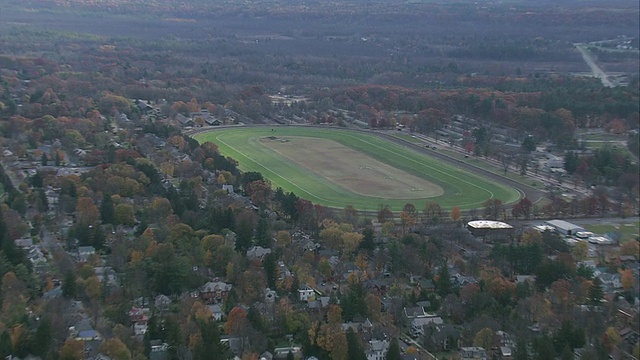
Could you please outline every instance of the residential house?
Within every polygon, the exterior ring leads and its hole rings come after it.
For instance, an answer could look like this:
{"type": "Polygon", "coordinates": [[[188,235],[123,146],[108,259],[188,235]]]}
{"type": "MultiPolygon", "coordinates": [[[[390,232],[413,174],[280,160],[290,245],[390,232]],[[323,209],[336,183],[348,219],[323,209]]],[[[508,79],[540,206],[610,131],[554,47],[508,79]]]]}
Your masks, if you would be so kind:
{"type": "Polygon", "coordinates": [[[101,338],[99,334],[96,330],[90,329],[92,330],[85,330],[79,331],[75,338],[77,340],[83,341],[100,340],[101,338]]]}
{"type": "Polygon", "coordinates": [[[367,360],[384,360],[389,347],[389,342],[386,340],[379,340],[369,340],[369,348],[366,353],[367,360]]]}
{"type": "Polygon", "coordinates": [[[302,349],[298,346],[291,346],[289,347],[282,347],[276,348],[275,347],[273,357],[274,355],[274,359],[286,359],[289,353],[290,353],[296,358],[298,354],[300,354],[302,349]]]}
{"type": "Polygon", "coordinates": [[[424,326],[431,324],[443,324],[443,320],[438,316],[433,315],[435,314],[426,314],[429,316],[423,317],[418,317],[414,318],[411,322],[411,334],[416,337],[424,334],[424,326]]]}
{"type": "Polygon", "coordinates": [[[346,333],[350,328],[354,333],[358,333],[361,331],[362,327],[362,323],[356,322],[347,322],[341,324],[342,331],[346,333]]]}
{"type": "Polygon", "coordinates": [[[226,298],[228,294],[232,287],[232,285],[221,281],[217,278],[214,278],[213,281],[207,282],[200,290],[199,295],[205,302],[209,304],[222,303],[226,298]]]}
{"type": "Polygon", "coordinates": [[[266,255],[271,253],[271,249],[267,248],[264,248],[260,246],[253,246],[247,250],[246,256],[248,260],[259,260],[261,261],[266,255]]]}
{"type": "Polygon", "coordinates": [[[186,127],[191,127],[195,125],[194,121],[192,119],[181,114],[177,114],[175,117],[175,119],[177,122],[179,126],[186,127]]]}
{"type": "Polygon", "coordinates": [[[316,293],[314,289],[310,287],[306,284],[303,284],[299,287],[298,292],[299,296],[299,300],[302,301],[306,302],[311,300],[315,300],[315,297],[316,293]]]}
{"type": "Polygon", "coordinates": [[[23,238],[15,239],[14,242],[16,246],[16,247],[26,250],[30,248],[34,245],[33,243],[33,239],[30,237],[25,237],[27,238],[23,238]]]}
{"type": "Polygon", "coordinates": [[[128,313],[129,317],[131,323],[134,324],[138,322],[147,322],[149,319],[150,312],[148,308],[146,308],[132,307],[129,311],[128,313]]]}
{"type": "Polygon", "coordinates": [[[213,320],[217,321],[221,321],[225,315],[222,309],[222,308],[221,304],[211,304],[213,305],[209,305],[209,309],[211,310],[213,318],[213,320]]]}
{"type": "Polygon", "coordinates": [[[95,247],[91,246],[79,246],[78,249],[77,258],[79,262],[87,262],[89,257],[90,256],[96,253],[95,247]]]}
{"type": "Polygon", "coordinates": [[[283,261],[278,261],[277,266],[278,264],[278,270],[279,280],[283,280],[289,278],[293,276],[291,272],[288,268],[284,263],[283,261]]]}
{"type": "Polygon", "coordinates": [[[512,360],[513,358],[513,352],[511,347],[500,346],[499,360],[512,360]]]}
{"type": "Polygon", "coordinates": [[[228,347],[232,353],[237,356],[241,356],[244,352],[244,351],[250,347],[249,339],[245,336],[228,335],[224,335],[220,337],[220,342],[228,347]]]}
{"type": "Polygon", "coordinates": [[[159,311],[166,311],[168,310],[171,303],[171,301],[169,297],[163,294],[157,295],[154,301],[155,308],[159,311]]]}
{"type": "Polygon", "coordinates": [[[147,321],[138,321],[133,324],[133,331],[136,336],[144,335],[147,333],[148,327],[147,321]]]}
{"type": "Polygon", "coordinates": [[[324,309],[325,308],[329,305],[330,297],[320,297],[317,299],[312,301],[308,301],[308,305],[309,309],[318,310],[324,309]]]}
{"type": "Polygon", "coordinates": [[[461,273],[454,269],[452,269],[450,273],[451,273],[451,281],[455,284],[462,287],[463,286],[470,284],[475,284],[478,282],[476,278],[472,276],[465,275],[461,273]]]}
{"type": "Polygon", "coordinates": [[[274,303],[277,296],[277,294],[275,290],[271,290],[270,288],[266,288],[265,293],[265,302],[268,303],[274,303]]]}
{"type": "Polygon", "coordinates": [[[367,317],[365,321],[362,324],[362,328],[365,333],[371,333],[373,329],[373,324],[368,317],[367,317]]]}
{"type": "Polygon", "coordinates": [[[153,106],[150,105],[147,101],[138,99],[134,101],[137,106],[141,112],[142,111],[144,113],[150,112],[154,110],[153,106]]]}
{"type": "Polygon", "coordinates": [[[605,293],[609,292],[613,292],[615,290],[622,288],[621,275],[617,273],[613,274],[607,273],[601,273],[598,277],[602,283],[602,287],[605,293]]]}
{"type": "Polygon", "coordinates": [[[404,314],[406,318],[410,321],[414,319],[415,318],[422,317],[426,317],[427,313],[425,312],[423,307],[419,306],[415,307],[405,307],[404,310],[404,314]]]}
{"type": "Polygon", "coordinates": [[[516,274],[515,279],[516,284],[526,283],[533,284],[535,283],[535,275],[517,275],[516,274]]]}
{"type": "Polygon", "coordinates": [[[114,287],[118,287],[118,280],[116,272],[110,267],[95,267],[95,273],[97,277],[101,283],[105,283],[110,286],[114,287]]]}
{"type": "Polygon", "coordinates": [[[367,280],[365,283],[365,287],[370,291],[374,293],[378,296],[385,296],[390,287],[387,281],[386,280],[370,279],[372,280],[367,280]]]}
{"type": "Polygon", "coordinates": [[[46,189],[45,191],[45,195],[47,199],[47,203],[50,208],[54,208],[58,205],[59,201],[59,194],[60,188],[56,188],[49,185],[46,189]]]}
{"type": "Polygon", "coordinates": [[[223,124],[222,120],[221,120],[218,118],[209,116],[204,119],[206,124],[210,126],[219,126],[223,124]]]}
{"type": "Polygon", "coordinates": [[[260,355],[259,360],[273,360],[273,354],[268,351],[265,351],[260,355]]]}
{"type": "Polygon", "coordinates": [[[500,330],[496,332],[496,336],[498,341],[498,346],[501,347],[505,347],[514,348],[515,346],[515,342],[512,338],[510,334],[501,330],[500,330]]]}
{"type": "Polygon", "coordinates": [[[462,347],[459,352],[461,360],[488,360],[489,358],[485,349],[481,347],[462,347]]]}
{"type": "Polygon", "coordinates": [[[460,343],[462,336],[462,327],[450,324],[437,324],[433,323],[423,326],[424,332],[423,341],[429,351],[436,352],[447,351],[460,348],[460,343]]]}
{"type": "Polygon", "coordinates": [[[168,358],[168,354],[169,346],[167,343],[162,343],[161,340],[152,340],[150,341],[151,347],[151,351],[149,355],[149,360],[165,360],[168,358]]]}

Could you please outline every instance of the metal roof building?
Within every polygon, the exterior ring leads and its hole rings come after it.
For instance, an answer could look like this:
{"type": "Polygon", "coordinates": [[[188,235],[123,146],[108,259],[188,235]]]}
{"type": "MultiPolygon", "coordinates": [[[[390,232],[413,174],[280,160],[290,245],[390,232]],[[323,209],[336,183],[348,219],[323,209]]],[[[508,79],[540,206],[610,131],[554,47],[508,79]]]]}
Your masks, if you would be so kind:
{"type": "Polygon", "coordinates": [[[545,223],[553,227],[560,233],[567,236],[571,236],[576,235],[577,232],[581,232],[585,231],[585,229],[577,225],[568,222],[563,220],[550,220],[545,223]]]}
{"type": "Polygon", "coordinates": [[[470,221],[467,225],[468,230],[476,237],[481,237],[488,241],[499,240],[503,240],[511,238],[513,235],[514,230],[513,226],[503,222],[488,220],[477,220],[475,221],[470,221]]]}

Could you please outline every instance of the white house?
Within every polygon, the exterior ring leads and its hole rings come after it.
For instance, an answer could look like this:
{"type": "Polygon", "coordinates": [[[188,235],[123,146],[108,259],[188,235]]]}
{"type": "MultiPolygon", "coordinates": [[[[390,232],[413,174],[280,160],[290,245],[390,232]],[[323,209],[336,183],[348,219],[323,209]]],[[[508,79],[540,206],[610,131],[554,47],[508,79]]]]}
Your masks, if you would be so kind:
{"type": "Polygon", "coordinates": [[[307,285],[308,284],[302,284],[298,290],[299,298],[300,301],[305,301],[314,300],[315,298],[315,290],[307,285]]]}
{"type": "Polygon", "coordinates": [[[134,323],[133,327],[134,335],[144,335],[147,333],[148,327],[147,322],[145,321],[140,321],[135,323],[134,323]]]}
{"type": "Polygon", "coordinates": [[[489,359],[487,353],[485,349],[481,347],[462,347],[460,350],[460,359],[465,360],[487,360],[489,359]]]}
{"type": "Polygon", "coordinates": [[[386,340],[369,340],[369,350],[366,352],[367,360],[384,360],[389,347],[389,342],[386,340]]]}
{"type": "Polygon", "coordinates": [[[212,313],[213,319],[213,320],[217,321],[221,321],[224,316],[224,313],[220,304],[212,304],[214,305],[210,305],[209,307],[212,313]]]}
{"type": "Polygon", "coordinates": [[[424,325],[434,324],[439,325],[443,324],[443,320],[439,316],[431,315],[432,316],[420,317],[414,318],[411,322],[411,333],[415,336],[424,334],[424,325]]]}

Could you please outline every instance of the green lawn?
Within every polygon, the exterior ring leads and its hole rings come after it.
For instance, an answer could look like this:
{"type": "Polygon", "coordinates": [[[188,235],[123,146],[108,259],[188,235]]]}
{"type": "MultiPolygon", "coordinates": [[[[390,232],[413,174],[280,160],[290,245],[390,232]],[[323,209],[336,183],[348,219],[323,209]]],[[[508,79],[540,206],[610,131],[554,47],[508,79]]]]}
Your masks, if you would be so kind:
{"type": "Polygon", "coordinates": [[[411,148],[393,143],[371,134],[346,130],[298,127],[277,127],[274,132],[268,127],[222,129],[194,136],[199,142],[210,141],[216,143],[223,155],[232,157],[239,162],[239,168],[244,171],[258,171],[271,181],[273,187],[281,187],[315,203],[335,208],[343,208],[347,205],[352,205],[361,210],[376,210],[381,204],[388,205],[394,212],[399,210],[408,202],[412,202],[420,210],[426,201],[432,200],[449,209],[456,205],[463,209],[478,208],[489,198],[497,198],[505,202],[518,201],[519,195],[515,189],[493,183],[488,180],[466,172],[461,169],[420,153],[411,148]],[[310,171],[294,164],[260,143],[259,139],[268,136],[301,136],[327,138],[365,154],[379,161],[436,184],[445,190],[444,195],[431,198],[417,197],[408,201],[404,199],[392,199],[358,195],[321,177],[310,171]]]}
{"type": "MultiPolygon", "coordinates": [[[[454,151],[444,148],[436,150],[445,153],[446,155],[456,159],[464,161],[467,163],[490,172],[510,179],[524,185],[540,189],[544,187],[543,183],[535,179],[525,176],[524,177],[510,168],[506,175],[503,168],[491,164],[481,160],[472,155],[468,157],[464,157],[464,155],[454,151]]],[[[529,168],[528,173],[534,172],[529,168]]]]}
{"type": "Polygon", "coordinates": [[[589,225],[585,226],[586,229],[596,234],[603,234],[614,233],[619,232],[621,236],[620,241],[621,243],[626,241],[635,240],[638,236],[640,232],[640,224],[630,221],[629,223],[623,224],[597,224],[589,225]]]}

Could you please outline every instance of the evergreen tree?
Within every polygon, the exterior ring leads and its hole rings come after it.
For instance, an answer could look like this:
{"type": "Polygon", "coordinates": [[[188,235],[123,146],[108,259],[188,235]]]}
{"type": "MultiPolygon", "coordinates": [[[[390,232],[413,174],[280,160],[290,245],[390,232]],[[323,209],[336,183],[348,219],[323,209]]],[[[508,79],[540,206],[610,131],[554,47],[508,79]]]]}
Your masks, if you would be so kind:
{"type": "Polygon", "coordinates": [[[252,243],[253,233],[253,229],[247,220],[242,222],[243,223],[238,224],[238,228],[236,230],[236,237],[235,250],[240,253],[244,255],[249,248],[251,247],[252,243]]]}
{"type": "Polygon", "coordinates": [[[51,322],[49,317],[45,315],[40,321],[37,328],[32,340],[31,353],[42,358],[48,358],[51,346],[53,342],[52,331],[51,326],[51,322]]]}
{"type": "Polygon", "coordinates": [[[519,338],[517,343],[516,346],[514,356],[514,360],[530,360],[526,343],[525,342],[522,338],[519,338]]]}
{"type": "Polygon", "coordinates": [[[31,184],[34,188],[42,188],[43,184],[43,180],[42,176],[39,171],[32,176],[30,180],[31,184]]]}
{"type": "Polygon", "coordinates": [[[366,227],[362,232],[363,237],[361,242],[360,243],[359,247],[364,250],[371,251],[375,250],[375,235],[374,230],[370,227],[366,227]]]}
{"type": "Polygon", "coordinates": [[[201,321],[199,324],[201,340],[195,348],[193,355],[193,360],[207,360],[224,359],[229,358],[229,350],[220,343],[220,334],[217,323],[213,321],[201,321]]]}
{"type": "Polygon", "coordinates": [[[64,297],[66,298],[70,298],[72,299],[76,297],[77,293],[77,288],[76,279],[74,273],[70,271],[68,271],[65,276],[62,283],[62,292],[64,297]]]}
{"type": "Polygon", "coordinates": [[[398,341],[398,339],[394,337],[391,341],[390,345],[387,351],[385,358],[385,360],[401,360],[402,358],[400,348],[398,341]]]}
{"type": "Polygon", "coordinates": [[[601,283],[600,279],[596,277],[592,282],[592,284],[589,289],[589,302],[593,305],[601,305],[601,301],[603,298],[604,294],[601,283]]]}
{"type": "Polygon", "coordinates": [[[539,360],[555,360],[556,354],[554,347],[553,341],[550,337],[545,334],[541,337],[534,340],[533,346],[534,348],[535,358],[539,360]]]}
{"type": "Polygon", "coordinates": [[[526,151],[527,152],[531,152],[535,150],[536,148],[536,143],[534,138],[532,137],[534,136],[527,136],[522,143],[522,149],[526,151]]]}
{"type": "Polygon", "coordinates": [[[10,239],[8,235],[8,230],[1,210],[0,212],[0,248],[8,260],[15,266],[26,261],[26,257],[23,251],[15,245],[15,242],[10,239]]]}
{"type": "Polygon", "coordinates": [[[238,303],[238,297],[236,292],[234,288],[232,288],[229,292],[223,304],[223,310],[225,313],[229,313],[238,303]]]}
{"type": "Polygon", "coordinates": [[[367,358],[363,348],[360,343],[356,335],[350,327],[346,334],[347,343],[348,347],[348,359],[353,360],[366,360],[367,358]]]}
{"type": "Polygon", "coordinates": [[[260,218],[257,224],[256,229],[256,245],[266,248],[271,248],[271,233],[269,223],[266,218],[260,218]]]}
{"type": "Polygon", "coordinates": [[[447,295],[453,292],[453,285],[451,281],[447,264],[446,262],[441,265],[440,270],[438,274],[438,278],[435,284],[436,285],[436,289],[439,295],[443,298],[447,295]]]}
{"type": "Polygon", "coordinates": [[[11,354],[12,352],[11,336],[10,336],[9,332],[5,330],[0,335],[0,356],[1,358],[5,358],[11,354]]]}
{"type": "Polygon", "coordinates": [[[561,360],[574,360],[575,358],[575,357],[568,344],[566,344],[563,349],[561,355],[561,360]]]}
{"type": "Polygon", "coordinates": [[[277,261],[278,257],[276,253],[272,252],[264,256],[262,263],[265,272],[268,288],[275,290],[276,288],[276,282],[278,274],[277,261]]]}
{"type": "Polygon", "coordinates": [[[366,292],[362,283],[358,282],[353,284],[349,286],[349,291],[343,298],[340,303],[343,310],[343,318],[347,321],[351,321],[358,315],[366,317],[368,313],[367,309],[367,305],[365,301],[366,292]]]}
{"type": "Polygon", "coordinates": [[[115,209],[110,194],[104,193],[102,201],[100,207],[100,212],[101,220],[103,224],[114,224],[115,220],[115,209]]]}
{"type": "Polygon", "coordinates": [[[569,174],[573,174],[577,169],[579,164],[579,159],[576,153],[572,151],[570,151],[565,155],[564,168],[569,174]]]}

